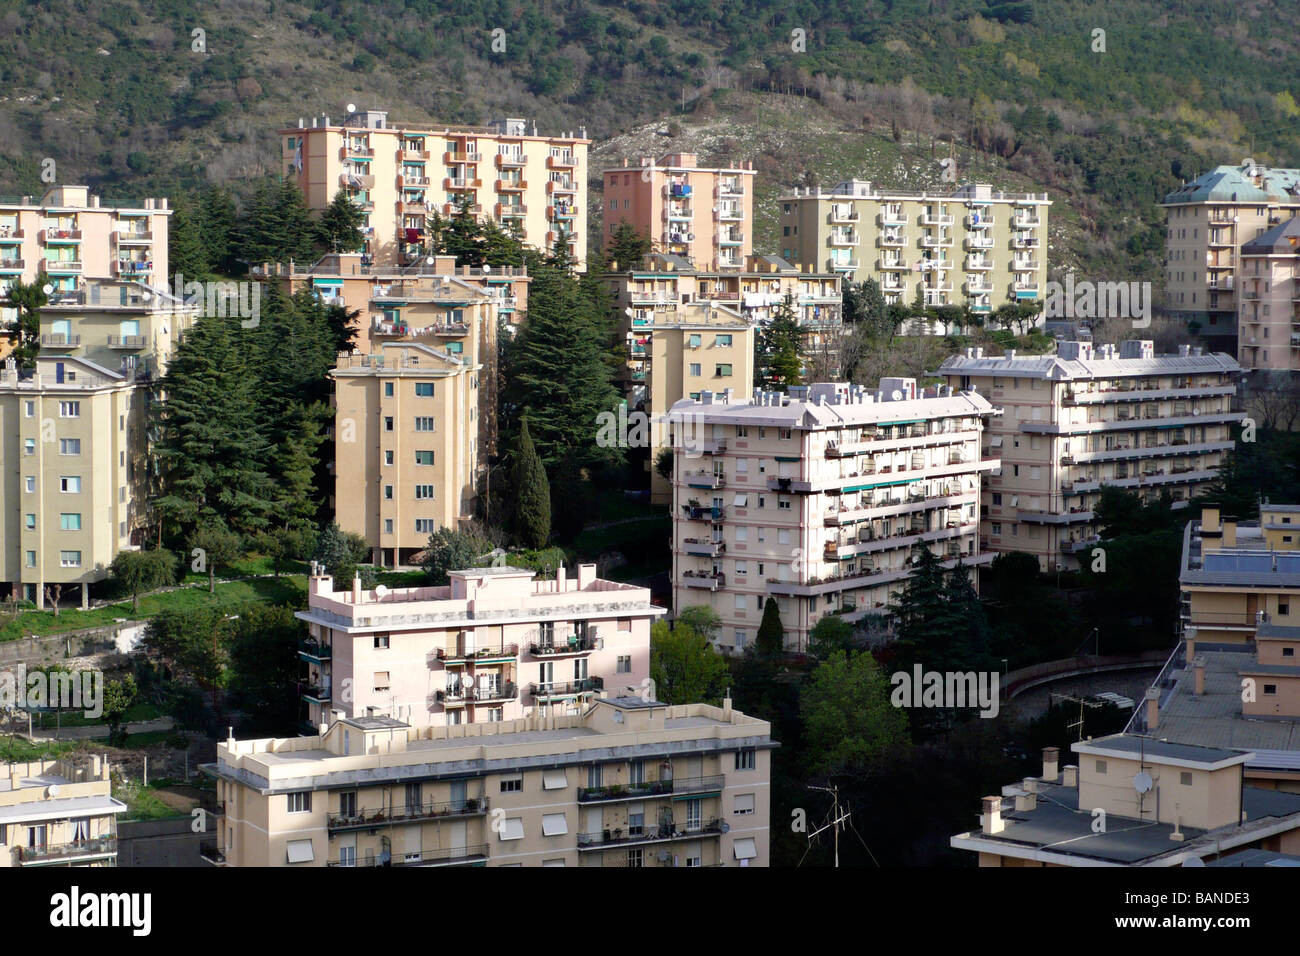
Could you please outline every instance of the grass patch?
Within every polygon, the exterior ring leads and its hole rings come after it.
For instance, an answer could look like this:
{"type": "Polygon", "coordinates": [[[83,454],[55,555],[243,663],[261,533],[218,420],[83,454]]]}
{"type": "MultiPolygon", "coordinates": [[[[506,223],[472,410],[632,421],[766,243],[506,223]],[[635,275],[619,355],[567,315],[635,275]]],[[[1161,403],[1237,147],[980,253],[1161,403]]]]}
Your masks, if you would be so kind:
{"type": "MultiPolygon", "coordinates": [[[[57,727],[80,727],[101,725],[105,722],[103,716],[91,718],[86,716],[84,711],[66,711],[58,718],[53,712],[43,712],[33,715],[33,727],[37,729],[51,730],[57,727]]],[[[128,723],[152,720],[167,716],[156,704],[141,701],[134,704],[127,712],[126,719],[128,723]]]]}
{"type": "Polygon", "coordinates": [[[112,625],[116,619],[140,620],[149,618],[165,610],[181,610],[202,607],[217,607],[229,613],[238,613],[239,608],[255,604],[289,605],[298,606],[305,602],[307,580],[301,575],[286,575],[279,579],[267,578],[218,582],[215,595],[208,593],[205,577],[201,584],[141,597],[139,611],[133,611],[130,600],[91,610],[64,609],[56,616],[50,611],[21,613],[0,623],[0,642],[14,640],[29,634],[43,636],[112,625]]]}
{"type": "Polygon", "coordinates": [[[128,735],[124,745],[124,749],[145,749],[161,745],[169,745],[176,735],[175,730],[158,731],[128,735]]]}
{"type": "Polygon", "coordinates": [[[135,780],[122,780],[114,783],[113,796],[127,804],[128,810],[118,817],[119,821],[142,821],[162,819],[183,815],[163,801],[157,794],[154,787],[147,787],[135,780]]]}
{"type": "Polygon", "coordinates": [[[54,741],[33,743],[16,736],[2,736],[0,740],[0,761],[11,763],[49,759],[60,756],[78,748],[78,741],[54,741]]]}
{"type": "Polygon", "coordinates": [[[660,509],[651,517],[623,524],[600,528],[587,529],[575,539],[571,549],[579,561],[596,561],[601,554],[613,551],[622,553],[628,563],[610,571],[610,577],[615,580],[625,580],[650,576],[671,569],[671,554],[669,543],[672,519],[660,509]]]}
{"type": "Polygon", "coordinates": [[[424,587],[430,586],[427,574],[423,571],[380,571],[377,575],[377,582],[390,588],[424,587]]]}

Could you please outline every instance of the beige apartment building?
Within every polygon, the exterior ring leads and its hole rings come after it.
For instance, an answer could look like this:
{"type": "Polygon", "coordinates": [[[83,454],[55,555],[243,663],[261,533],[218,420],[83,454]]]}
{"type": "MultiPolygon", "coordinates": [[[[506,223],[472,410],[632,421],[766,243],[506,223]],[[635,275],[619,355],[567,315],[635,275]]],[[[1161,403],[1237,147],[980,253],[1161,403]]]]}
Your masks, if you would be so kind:
{"type": "Polygon", "coordinates": [[[127,806],[112,796],[109,765],[104,757],[94,755],[0,765],[0,868],[115,866],[117,858],[117,815],[127,810],[127,806]]]}
{"type": "Polygon", "coordinates": [[[700,168],[695,153],[671,153],[657,160],[645,156],[635,167],[624,157],[622,166],[604,170],[604,238],[606,246],[621,223],[629,224],[641,235],[650,239],[655,251],[684,258],[703,270],[742,269],[753,245],[753,204],[755,172],[751,161],[734,168],[700,168]]]}
{"type": "Polygon", "coordinates": [[[363,110],[347,114],[341,123],[333,124],[327,116],[281,130],[283,174],[301,186],[309,208],[323,211],[341,190],[365,212],[366,263],[383,268],[415,264],[432,253],[430,227],[435,214],[445,219],[463,210],[516,232],[529,245],[549,251],[562,239],[581,270],[587,254],[587,140],[585,133],[542,136],[523,119],[498,119],[487,126],[391,125],[386,111],[363,110]]]}
{"type": "MultiPolygon", "coordinates": [[[[106,207],[86,186],[54,186],[41,197],[9,197],[0,199],[0,297],[6,296],[16,278],[29,283],[42,273],[58,293],[78,292],[86,279],[121,279],[165,287],[168,283],[168,201],[161,198],[146,198],[137,206],[106,207]]],[[[0,310],[0,321],[12,321],[17,313],[7,306],[0,310]]]]}
{"type": "Polygon", "coordinates": [[[919,296],[927,306],[961,305],[978,314],[988,314],[1006,302],[1032,302],[1043,298],[1047,274],[1047,226],[1050,201],[1045,194],[1011,194],[993,191],[990,185],[970,184],[945,193],[897,193],[883,190],[866,181],[850,180],[828,190],[806,187],[781,197],[782,258],[790,261],[840,273],[856,284],[871,278],[878,283],[887,303],[912,304],[919,296]]]}
{"type": "Polygon", "coordinates": [[[354,580],[349,590],[335,591],[331,577],[312,573],[308,609],[296,615],[309,624],[310,638],[299,652],[308,667],[304,695],[308,722],[314,729],[336,717],[357,717],[376,712],[391,713],[415,727],[505,720],[532,715],[573,713],[602,691],[641,694],[648,688],[650,623],[666,611],[651,604],[649,590],[598,578],[593,564],[583,564],[572,578],[561,567],[554,580],[536,579],[532,571],[508,567],[487,567],[451,572],[448,586],[366,591],[354,580]]]}
{"type": "Polygon", "coordinates": [[[1202,746],[1131,734],[1119,734],[1071,744],[1079,764],[1060,767],[1057,747],[1044,748],[1043,774],[1003,787],[1001,794],[982,798],[978,829],[952,836],[950,846],[978,854],[980,867],[1033,867],[1140,866],[1145,867],[1262,865],[1279,859],[1291,864],[1300,859],[1300,794],[1246,784],[1246,767],[1255,755],[1244,749],[1202,746]]]}
{"type": "Polygon", "coordinates": [[[525,267],[474,268],[456,265],[454,256],[442,255],[429,256],[410,266],[385,268],[363,264],[364,255],[360,253],[329,253],[311,265],[303,266],[296,263],[266,264],[253,270],[256,274],[278,282],[285,293],[290,296],[305,288],[312,290],[324,304],[361,312],[360,320],[354,324],[356,351],[366,352],[372,344],[372,331],[377,315],[393,305],[387,293],[394,288],[430,289],[439,280],[451,288],[472,288],[493,297],[500,330],[513,334],[527,309],[527,292],[531,280],[525,267]]]}
{"type": "MultiPolygon", "coordinates": [[[[1241,280],[1241,247],[1300,213],[1300,170],[1266,167],[1245,158],[1239,166],[1219,166],[1166,195],[1161,205],[1166,209],[1166,286],[1168,306],[1172,314],[1195,326],[1200,335],[1211,337],[1217,347],[1231,348],[1229,340],[1239,335],[1235,312],[1238,307],[1234,286],[1241,280]]],[[[1288,355],[1284,339],[1273,347],[1288,355]]],[[[1238,354],[1245,365],[1248,355],[1244,351],[1238,354]]],[[[1267,367],[1289,367],[1284,364],[1267,367]]]]}
{"type": "Polygon", "coordinates": [[[758,392],[751,401],[705,391],[698,402],[678,401],[667,415],[674,454],[673,567],[674,608],[709,605],[723,622],[717,642],[723,652],[741,652],[753,641],[769,595],[777,600],[789,652],[806,652],[808,634],[824,614],[841,614],[847,622],[886,613],[918,547],[930,548],[948,567],[985,565],[993,556],[982,551],[978,526],[981,475],[1000,463],[981,451],[984,421],[996,412],[985,397],[944,387],[919,392],[913,379],[883,379],[877,392],[831,382],[790,388],[789,394],[758,392]]]}
{"type": "Polygon", "coordinates": [[[1152,341],[1135,339],[1116,346],[1067,341],[1059,343],[1057,355],[985,355],[977,348],[947,359],[938,370],[951,387],[979,391],[1003,411],[989,427],[988,448],[1003,459],[1000,472],[990,475],[984,493],[986,547],[994,551],[1019,551],[1036,555],[1044,572],[1076,569],[1099,540],[1093,510],[1103,484],[1135,490],[1149,502],[1168,490],[1176,503],[1188,501],[1210,485],[1234,443],[1232,427],[1244,414],[1232,409],[1241,369],[1232,357],[1183,347],[1177,355],[1155,355],[1152,341]]]}
{"type": "Polygon", "coordinates": [[[1300,370],[1300,247],[1300,217],[1293,217],[1240,247],[1236,299],[1238,335],[1238,360],[1245,370],[1291,371],[1300,370]]]}
{"type": "Polygon", "coordinates": [[[471,866],[636,867],[768,866],[771,750],[770,724],[732,710],[729,698],[721,708],[700,704],[670,706],[638,697],[600,698],[576,713],[448,727],[413,727],[389,717],[344,718],[308,737],[220,742],[216,764],[204,768],[217,777],[218,840],[206,853],[212,862],[227,866],[471,866]]]}

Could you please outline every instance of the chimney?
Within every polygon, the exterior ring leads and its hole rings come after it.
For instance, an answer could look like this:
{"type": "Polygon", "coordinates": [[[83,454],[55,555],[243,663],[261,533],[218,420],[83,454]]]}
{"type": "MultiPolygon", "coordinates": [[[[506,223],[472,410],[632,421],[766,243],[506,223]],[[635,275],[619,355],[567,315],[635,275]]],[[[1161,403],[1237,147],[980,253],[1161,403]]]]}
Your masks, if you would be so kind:
{"type": "Polygon", "coordinates": [[[1237,525],[1237,520],[1236,516],[1224,516],[1222,519],[1222,548],[1232,548],[1236,547],[1237,525]]]}
{"type": "Polygon", "coordinates": [[[1043,749],[1043,768],[1042,779],[1050,781],[1055,781],[1058,775],[1059,752],[1058,748],[1049,746],[1043,749]]]}
{"type": "Polygon", "coordinates": [[[723,719],[729,721],[732,719],[732,699],[730,693],[730,689],[728,688],[725,695],[722,707],[723,719]]]}
{"type": "Polygon", "coordinates": [[[1062,785],[1069,788],[1077,788],[1078,784],[1078,765],[1067,765],[1063,768],[1062,777],[1062,785]]]}
{"type": "Polygon", "coordinates": [[[359,573],[354,576],[352,584],[352,603],[357,604],[361,603],[362,588],[359,573]]]}
{"type": "Polygon", "coordinates": [[[1147,730],[1152,731],[1156,729],[1158,725],[1160,691],[1155,686],[1147,689],[1145,696],[1146,708],[1146,716],[1147,730]]]}
{"type": "Polygon", "coordinates": [[[1185,660],[1195,660],[1196,627],[1188,627],[1185,636],[1185,660]]]}
{"type": "Polygon", "coordinates": [[[563,593],[566,589],[566,572],[563,564],[560,564],[557,569],[556,575],[557,593],[563,593]]]}
{"type": "Polygon", "coordinates": [[[1204,657],[1199,657],[1194,659],[1195,688],[1195,695],[1202,696],[1205,694],[1205,671],[1206,661],[1204,657]]]}
{"type": "Polygon", "coordinates": [[[1000,796],[987,796],[982,799],[981,832],[985,835],[991,835],[999,833],[1005,829],[1000,813],[1002,800],[1000,796]]]}
{"type": "Polygon", "coordinates": [[[1025,778],[1022,782],[1022,789],[1015,794],[1015,810],[1020,811],[1031,811],[1036,809],[1037,803],[1037,781],[1033,778],[1025,778]]]}

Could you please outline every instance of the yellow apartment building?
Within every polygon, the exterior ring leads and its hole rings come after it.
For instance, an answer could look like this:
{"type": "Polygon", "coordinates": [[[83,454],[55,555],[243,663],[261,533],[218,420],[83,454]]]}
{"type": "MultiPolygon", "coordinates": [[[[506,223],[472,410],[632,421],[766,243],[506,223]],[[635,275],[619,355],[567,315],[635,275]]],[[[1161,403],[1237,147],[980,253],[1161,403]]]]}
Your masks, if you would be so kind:
{"type": "Polygon", "coordinates": [[[1246,784],[1246,766],[1254,755],[1243,749],[1201,746],[1130,734],[1119,734],[1072,744],[1079,764],[1060,767],[1057,747],[1044,748],[1043,774],[1002,788],[1002,793],[982,799],[978,828],[952,836],[950,846],[977,854],[980,867],[1145,867],[1262,865],[1258,858],[1293,858],[1300,853],[1300,794],[1246,784]]]}
{"type": "Polygon", "coordinates": [[[742,269],[753,245],[753,199],[756,174],[750,161],[732,168],[701,168],[694,153],[671,153],[657,160],[646,156],[634,167],[625,157],[621,166],[603,171],[604,239],[607,246],[618,226],[625,222],[650,241],[655,251],[684,258],[704,270],[742,269]]]}
{"type": "Polygon", "coordinates": [[[698,704],[671,706],[638,697],[599,698],[578,715],[523,718],[499,723],[416,728],[384,715],[340,719],[311,737],[219,742],[216,764],[204,768],[217,778],[218,841],[205,851],[212,862],[226,866],[420,866],[656,867],[767,866],[769,858],[770,767],[771,725],[731,709],[698,704]]]}
{"type": "Polygon", "coordinates": [[[99,754],[83,757],[70,756],[57,759],[0,765],[0,868],[115,866],[117,858],[117,816],[128,808],[112,796],[108,762],[99,754]]]}
{"type": "Polygon", "coordinates": [[[309,208],[323,211],[341,190],[365,213],[366,263],[383,268],[415,264],[431,254],[429,226],[435,213],[445,219],[465,208],[474,216],[516,231],[527,244],[549,251],[562,238],[581,270],[587,254],[587,140],[585,133],[542,136],[523,119],[499,119],[486,126],[391,125],[386,110],[363,110],[350,113],[338,124],[323,116],[281,130],[281,172],[302,187],[309,208]]]}
{"type": "Polygon", "coordinates": [[[1001,471],[989,476],[982,504],[988,549],[1036,554],[1043,572],[1075,569],[1099,541],[1093,509],[1104,485],[1135,490],[1150,502],[1167,489],[1177,503],[1188,501],[1211,483],[1235,443],[1232,428],[1245,414],[1232,409],[1241,370],[1232,356],[1182,346],[1178,354],[1156,355],[1151,340],[1131,340],[1117,346],[1067,341],[1058,343],[1057,355],[985,355],[978,347],[944,361],[938,371],[951,387],[978,391],[1004,412],[989,425],[988,446],[1003,459],[1001,471]]]}
{"type": "Polygon", "coordinates": [[[776,598],[789,652],[806,652],[808,635],[821,617],[834,613],[851,622],[888,612],[900,582],[907,578],[915,548],[929,548],[946,567],[983,565],[993,558],[981,549],[978,512],[982,474],[999,463],[981,452],[985,419],[996,414],[986,397],[945,387],[917,390],[915,379],[884,379],[876,392],[838,382],[790,387],[789,394],[758,392],[748,401],[710,392],[674,404],[667,417],[673,451],[673,606],[710,605],[723,623],[716,642],[722,652],[742,652],[754,641],[768,596],[776,598]]]}
{"type": "Polygon", "coordinates": [[[850,180],[828,190],[806,187],[780,197],[781,256],[788,261],[837,272],[856,284],[870,278],[878,282],[887,303],[911,304],[919,294],[928,306],[963,305],[978,314],[988,314],[1006,302],[1031,302],[1044,296],[1047,273],[1047,227],[1050,202],[1046,194],[1011,194],[993,191],[990,185],[970,184],[945,193],[898,193],[880,189],[869,182],[850,180]]]}
{"type": "MultiPolygon", "coordinates": [[[[1247,158],[1237,166],[1221,165],[1167,194],[1161,204],[1166,212],[1166,287],[1169,310],[1184,321],[1199,323],[1199,334],[1217,339],[1214,346],[1228,349],[1230,340],[1238,336],[1236,287],[1242,276],[1241,248],[1300,213],[1300,170],[1268,167],[1247,158]]],[[[1268,367],[1287,367],[1286,338],[1270,347],[1273,357],[1268,367]]],[[[1256,356],[1243,350],[1240,354],[1244,362],[1256,356]]],[[[1250,339],[1249,330],[1240,329],[1240,336],[1250,339]]]]}

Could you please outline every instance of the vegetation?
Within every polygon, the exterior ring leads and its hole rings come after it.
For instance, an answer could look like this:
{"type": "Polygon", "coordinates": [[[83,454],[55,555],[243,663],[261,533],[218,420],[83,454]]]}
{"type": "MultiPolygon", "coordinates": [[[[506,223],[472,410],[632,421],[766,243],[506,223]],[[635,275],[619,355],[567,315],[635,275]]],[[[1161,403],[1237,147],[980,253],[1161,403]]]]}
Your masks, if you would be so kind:
{"type": "Polygon", "coordinates": [[[675,623],[657,619],[651,626],[650,674],[657,700],[672,704],[701,702],[719,706],[730,681],[730,675],[726,662],[710,643],[708,635],[680,618],[675,623]]]}

